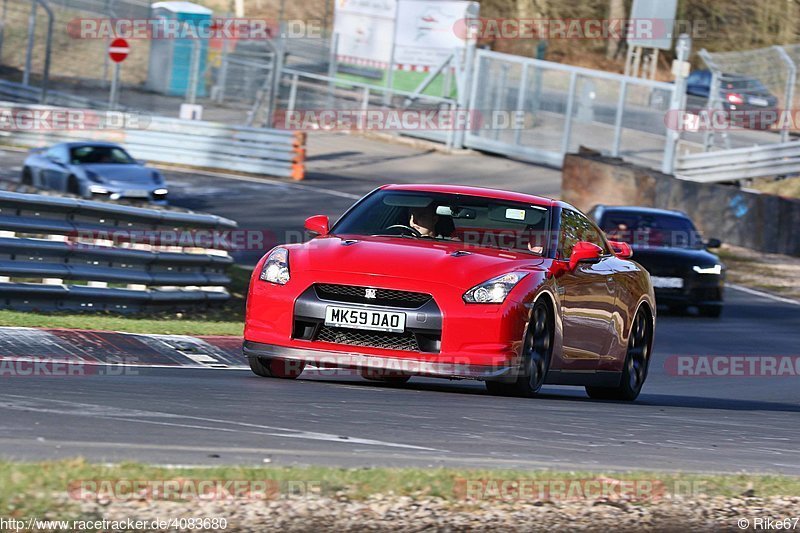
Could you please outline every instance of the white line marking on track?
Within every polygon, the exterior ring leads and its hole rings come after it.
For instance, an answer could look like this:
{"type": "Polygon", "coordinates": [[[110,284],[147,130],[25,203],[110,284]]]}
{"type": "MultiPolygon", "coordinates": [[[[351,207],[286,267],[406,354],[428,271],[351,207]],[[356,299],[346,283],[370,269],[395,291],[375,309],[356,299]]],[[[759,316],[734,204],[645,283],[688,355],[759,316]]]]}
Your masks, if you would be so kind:
{"type": "Polygon", "coordinates": [[[287,438],[389,447],[425,451],[446,452],[434,448],[316,432],[211,418],[183,415],[165,412],[130,409],[76,402],[51,399],[35,398],[17,395],[0,395],[0,407],[12,410],[64,415],[85,416],[121,421],[231,433],[245,433],[287,438]],[[152,420],[147,420],[143,418],[173,418],[233,426],[235,428],[152,420]],[[74,409],[80,407],[79,412],[74,409]],[[254,430],[268,430],[269,432],[254,430]],[[253,430],[239,429],[246,428],[253,430]]]}
{"type": "Polygon", "coordinates": [[[800,306],[800,301],[775,295],[770,293],[734,284],[727,284],[725,286],[745,293],[783,303],[800,306]]]}

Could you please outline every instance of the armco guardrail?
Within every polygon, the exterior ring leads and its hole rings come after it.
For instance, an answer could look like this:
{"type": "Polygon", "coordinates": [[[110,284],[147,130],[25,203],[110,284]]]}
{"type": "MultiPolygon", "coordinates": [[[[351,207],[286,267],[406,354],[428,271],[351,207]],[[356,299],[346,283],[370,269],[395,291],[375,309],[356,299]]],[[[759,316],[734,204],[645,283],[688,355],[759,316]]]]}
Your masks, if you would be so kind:
{"type": "MultiPolygon", "coordinates": [[[[116,142],[124,145],[135,158],[158,162],[291,178],[297,180],[303,179],[305,174],[305,150],[306,136],[304,132],[234,126],[204,121],[192,121],[163,117],[131,116],[136,119],[124,121],[135,126],[123,129],[24,130],[0,131],[0,142],[24,147],[39,147],[58,142],[97,140],[116,142]]],[[[0,108],[31,111],[66,110],[47,106],[17,104],[0,101],[0,108]]],[[[89,110],[88,115],[100,113],[89,110]]]]}
{"type": "Polygon", "coordinates": [[[27,310],[105,310],[127,312],[166,308],[202,307],[227,300],[229,295],[225,288],[230,281],[225,271],[232,261],[217,234],[236,228],[236,222],[213,215],[143,208],[77,199],[0,191],[0,308],[27,310]]]}
{"type": "Polygon", "coordinates": [[[800,172],[800,141],[791,141],[785,143],[764,145],[683,155],[677,158],[675,173],[678,177],[692,181],[707,183],[733,181],[744,179],[792,174],[800,172]]]}
{"type": "MultiPolygon", "coordinates": [[[[42,89],[38,87],[26,85],[5,80],[0,80],[0,97],[5,100],[16,102],[37,104],[42,101],[42,89]]],[[[49,90],[47,93],[47,103],[51,105],[97,109],[104,109],[109,104],[106,102],[102,102],[64,92],[49,90]]]]}

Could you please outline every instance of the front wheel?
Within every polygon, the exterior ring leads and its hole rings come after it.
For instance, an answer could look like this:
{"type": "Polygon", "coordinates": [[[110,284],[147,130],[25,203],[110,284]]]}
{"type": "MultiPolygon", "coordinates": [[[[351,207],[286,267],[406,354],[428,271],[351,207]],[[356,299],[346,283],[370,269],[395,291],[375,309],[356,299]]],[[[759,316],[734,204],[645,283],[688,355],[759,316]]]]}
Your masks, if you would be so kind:
{"type": "Polygon", "coordinates": [[[652,322],[648,320],[647,313],[640,308],[633,323],[620,383],[617,387],[604,387],[586,386],[586,393],[593,399],[632,401],[637,398],[645,381],[647,376],[653,332],[652,327],[652,322]]]}
{"type": "Polygon", "coordinates": [[[554,330],[554,318],[547,304],[540,301],[534,307],[530,323],[525,333],[522,351],[522,358],[517,378],[511,383],[492,381],[485,382],[488,392],[495,395],[531,397],[537,394],[544,383],[550,364],[553,346],[554,330]]]}
{"type": "Polygon", "coordinates": [[[263,377],[269,377],[287,379],[296,379],[301,374],[305,367],[305,362],[276,358],[263,358],[255,356],[248,356],[248,360],[251,370],[257,375],[263,377]]]}

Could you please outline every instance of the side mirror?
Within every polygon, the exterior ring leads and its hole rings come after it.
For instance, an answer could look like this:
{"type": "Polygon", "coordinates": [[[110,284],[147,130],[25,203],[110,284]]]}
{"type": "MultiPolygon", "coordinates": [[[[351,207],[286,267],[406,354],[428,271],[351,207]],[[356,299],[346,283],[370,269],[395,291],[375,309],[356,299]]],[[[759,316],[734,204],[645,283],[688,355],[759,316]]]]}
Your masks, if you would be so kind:
{"type": "Polygon", "coordinates": [[[569,261],[569,266],[571,271],[575,269],[580,262],[585,262],[595,260],[601,257],[603,250],[600,246],[586,241],[580,241],[574,245],[569,261]]]}
{"type": "Polygon", "coordinates": [[[720,248],[722,244],[720,240],[716,238],[713,238],[709,239],[706,245],[707,248],[720,248]]]}
{"type": "Polygon", "coordinates": [[[306,219],[304,225],[305,229],[310,232],[315,233],[319,235],[324,235],[328,234],[329,230],[329,218],[325,215],[316,215],[306,219]]]}
{"type": "Polygon", "coordinates": [[[631,247],[627,242],[619,241],[615,241],[609,240],[608,242],[615,254],[618,258],[627,259],[631,258],[633,255],[633,251],[631,247]]]}

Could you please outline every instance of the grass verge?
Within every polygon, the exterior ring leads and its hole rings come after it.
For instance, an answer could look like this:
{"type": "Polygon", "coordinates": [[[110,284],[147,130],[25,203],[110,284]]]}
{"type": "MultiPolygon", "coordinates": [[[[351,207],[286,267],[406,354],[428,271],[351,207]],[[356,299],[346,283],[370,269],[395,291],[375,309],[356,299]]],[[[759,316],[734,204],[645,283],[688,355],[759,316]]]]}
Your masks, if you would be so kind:
{"type": "MultiPolygon", "coordinates": [[[[724,474],[689,474],[640,471],[621,473],[493,470],[481,470],[438,468],[362,468],[352,469],[325,467],[253,467],[165,468],[133,463],[114,465],[96,465],[80,459],[53,462],[23,463],[0,461],[0,507],[6,516],[20,519],[25,517],[78,518],[80,501],[67,497],[70,488],[102,486],[101,482],[131,481],[158,484],[163,481],[176,481],[186,486],[190,481],[220,484],[226,481],[266,482],[278,489],[268,497],[277,498],[292,494],[288,487],[314,487],[313,491],[306,489],[305,495],[361,500],[377,494],[389,494],[414,498],[439,498],[456,504],[465,503],[463,487],[465,480],[533,482],[552,483],[557,481],[590,480],[648,481],[661,484],[667,494],[679,494],[688,487],[704,496],[738,497],[744,495],[762,497],[800,495],[800,477],[772,475],[724,474]]],[[[173,493],[169,499],[183,501],[173,493]]]]}

